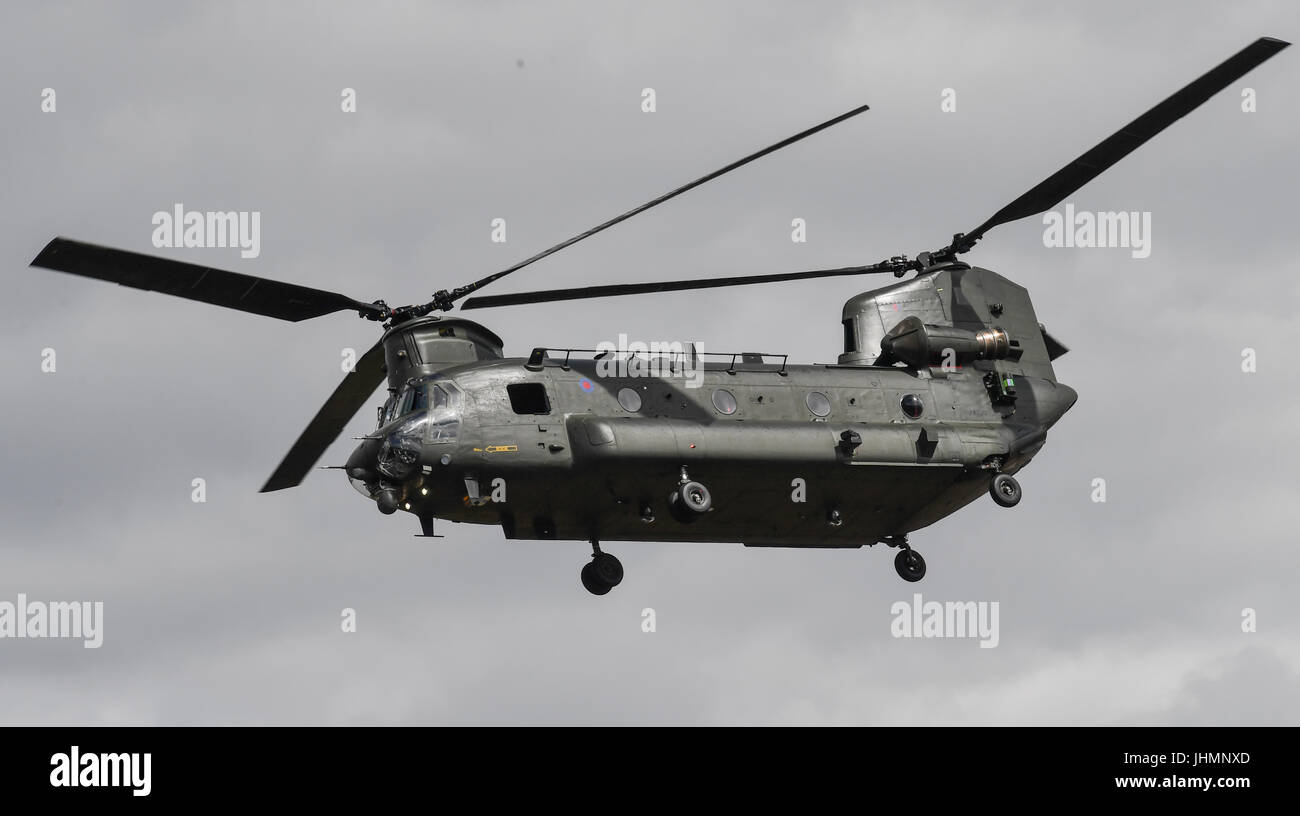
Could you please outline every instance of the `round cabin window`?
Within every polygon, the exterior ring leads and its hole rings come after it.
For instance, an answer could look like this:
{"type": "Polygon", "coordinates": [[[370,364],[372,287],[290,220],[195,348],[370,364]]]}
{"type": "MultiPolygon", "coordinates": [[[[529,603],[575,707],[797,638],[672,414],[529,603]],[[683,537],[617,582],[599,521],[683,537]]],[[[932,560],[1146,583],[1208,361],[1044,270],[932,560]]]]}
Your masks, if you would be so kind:
{"type": "Polygon", "coordinates": [[[736,399],[730,391],[723,389],[716,389],[712,395],[712,402],[716,410],[720,413],[726,415],[730,415],[735,413],[738,407],[736,399]]]}
{"type": "Polygon", "coordinates": [[[828,416],[831,410],[831,404],[829,399],[823,392],[809,392],[806,398],[806,404],[809,410],[817,417],[824,417],[828,416]]]}
{"type": "Polygon", "coordinates": [[[618,392],[617,399],[621,407],[626,411],[635,413],[640,410],[642,403],[641,395],[634,389],[625,387],[618,392]]]}
{"type": "Polygon", "coordinates": [[[911,419],[918,419],[922,414],[924,409],[923,404],[920,398],[913,394],[907,394],[902,397],[901,402],[901,407],[904,414],[911,419]]]}

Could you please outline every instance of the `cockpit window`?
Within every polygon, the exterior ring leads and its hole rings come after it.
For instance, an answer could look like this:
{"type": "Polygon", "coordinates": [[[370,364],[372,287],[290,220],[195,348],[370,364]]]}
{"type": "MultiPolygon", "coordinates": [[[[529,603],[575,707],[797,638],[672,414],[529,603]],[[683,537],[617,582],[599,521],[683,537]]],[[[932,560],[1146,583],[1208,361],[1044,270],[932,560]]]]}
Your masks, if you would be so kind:
{"type": "Polygon", "coordinates": [[[438,385],[430,385],[430,395],[433,407],[430,413],[433,420],[428,438],[431,443],[450,443],[456,441],[460,425],[457,407],[460,399],[460,391],[448,383],[445,389],[438,385]]]}
{"type": "Polygon", "coordinates": [[[427,394],[423,384],[409,385],[402,393],[396,414],[396,416],[404,416],[413,412],[426,410],[428,405],[427,394]]]}
{"type": "Polygon", "coordinates": [[[388,423],[393,417],[398,402],[396,394],[390,394],[384,405],[379,408],[378,415],[378,423],[377,427],[381,427],[388,423]]]}
{"type": "Polygon", "coordinates": [[[439,386],[426,381],[408,384],[402,391],[388,399],[380,410],[379,425],[381,427],[399,418],[415,413],[429,411],[436,416],[437,421],[443,428],[443,438],[455,438],[458,412],[459,389],[448,381],[444,380],[439,386]]]}

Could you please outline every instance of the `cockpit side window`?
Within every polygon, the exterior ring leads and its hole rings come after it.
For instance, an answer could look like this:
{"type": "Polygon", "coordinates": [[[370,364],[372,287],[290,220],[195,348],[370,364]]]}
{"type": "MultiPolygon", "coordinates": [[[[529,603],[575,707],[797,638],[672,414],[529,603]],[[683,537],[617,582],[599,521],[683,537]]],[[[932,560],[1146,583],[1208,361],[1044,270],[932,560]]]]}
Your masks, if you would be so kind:
{"type": "Polygon", "coordinates": [[[377,427],[381,427],[389,422],[393,418],[397,403],[397,397],[394,393],[390,395],[378,412],[378,423],[377,427]]]}
{"type": "Polygon", "coordinates": [[[460,426],[458,407],[460,393],[456,387],[448,383],[445,388],[438,385],[430,385],[430,397],[433,407],[430,413],[432,422],[428,437],[429,441],[435,443],[451,443],[456,441],[460,426]]]}
{"type": "Polygon", "coordinates": [[[412,413],[425,411],[432,407],[433,411],[443,415],[455,414],[460,391],[449,382],[439,385],[426,382],[410,383],[400,392],[391,396],[379,410],[379,427],[412,413]]]}
{"type": "Polygon", "coordinates": [[[425,410],[428,405],[427,393],[423,384],[413,384],[406,387],[400,395],[393,417],[404,416],[412,412],[425,410]]]}

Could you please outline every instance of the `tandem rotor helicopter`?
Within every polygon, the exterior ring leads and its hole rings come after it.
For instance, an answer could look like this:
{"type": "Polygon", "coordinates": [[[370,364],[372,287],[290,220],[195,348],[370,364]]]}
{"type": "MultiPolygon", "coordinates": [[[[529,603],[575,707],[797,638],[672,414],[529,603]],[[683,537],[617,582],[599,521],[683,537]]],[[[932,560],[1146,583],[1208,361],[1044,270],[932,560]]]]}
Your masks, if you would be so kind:
{"type": "Polygon", "coordinates": [[[386,377],[389,391],[376,425],[342,466],[352,485],[387,515],[401,510],[417,516],[423,536],[434,536],[434,519],[500,526],[507,539],[590,540],[594,553],[580,573],[585,589],[602,596],[622,581],[623,565],[599,541],[743,542],[746,546],[852,548],[883,543],[896,548],[895,569],[908,582],[925,576],[926,562],[908,543],[908,534],[950,515],[988,490],[996,504],[1010,508],[1022,499],[1015,475],[1043,447],[1049,429],[1075,404],[1077,393],[1056,380],[1052,363],[1067,350],[1040,324],[1026,289],[992,271],[959,261],[992,227],[1045,212],[1202,103],[1290,44],[1262,37],[1163,101],[943,248],[863,266],[737,277],[607,285],[470,298],[461,310],[876,273],[915,277],[852,297],[843,306],[844,347],[835,364],[791,365],[781,354],[699,354],[689,347],[664,359],[611,359],[611,353],[537,347],[525,358],[506,358],[498,335],[474,321],[440,314],[489,284],[687,191],[867,110],[864,105],[730,164],[509,267],[461,287],[437,292],[428,303],[398,307],[350,299],[342,294],[59,238],[48,243],[31,265],[291,321],[349,310],[382,325],[383,333],[332,393],[262,488],[264,493],[298,485],[386,377]]]}

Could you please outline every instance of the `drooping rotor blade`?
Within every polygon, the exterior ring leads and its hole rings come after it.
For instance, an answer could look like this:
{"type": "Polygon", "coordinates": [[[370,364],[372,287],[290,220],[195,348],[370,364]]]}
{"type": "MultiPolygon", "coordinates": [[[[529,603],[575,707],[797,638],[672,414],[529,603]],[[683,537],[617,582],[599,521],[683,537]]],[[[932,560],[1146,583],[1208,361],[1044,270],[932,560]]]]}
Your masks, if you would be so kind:
{"type": "Polygon", "coordinates": [[[1152,108],[1000,210],[974,230],[963,235],[942,252],[959,253],[967,251],[989,230],[996,226],[1047,211],[1169,126],[1290,44],[1277,39],[1265,37],[1257,40],[1152,108]]]}
{"type": "Polygon", "coordinates": [[[856,266],[788,273],[628,284],[603,285],[528,292],[472,298],[461,305],[462,310],[524,304],[662,292],[725,287],[840,276],[844,276],[897,271],[902,260],[863,266],[856,266]]]}
{"type": "Polygon", "coordinates": [[[863,105],[760,150],[673,190],[536,254],[510,267],[455,290],[447,302],[448,306],[460,298],[518,270],[673,198],[780,149],[790,145],[868,110],[868,105],[863,105]]]}
{"type": "Polygon", "coordinates": [[[354,310],[365,316],[377,319],[383,316],[384,309],[376,305],[357,301],[337,293],[72,240],[58,237],[48,244],[32,262],[32,266],[113,282],[138,289],[157,292],[289,321],[298,321],[344,310],[354,310]]]}
{"type": "Polygon", "coordinates": [[[260,491],[264,493],[297,486],[338,436],[350,420],[371,396],[384,379],[384,349],[381,341],[368,350],[356,363],[313,418],[260,491]]]}

